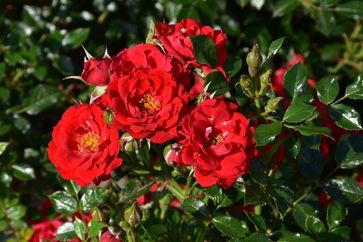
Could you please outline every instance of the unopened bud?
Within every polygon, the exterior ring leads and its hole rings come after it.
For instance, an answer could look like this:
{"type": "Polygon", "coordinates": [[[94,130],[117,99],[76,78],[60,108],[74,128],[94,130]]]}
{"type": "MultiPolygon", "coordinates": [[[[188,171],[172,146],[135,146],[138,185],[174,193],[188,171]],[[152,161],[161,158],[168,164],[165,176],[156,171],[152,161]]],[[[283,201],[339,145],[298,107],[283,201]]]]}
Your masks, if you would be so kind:
{"type": "Polygon", "coordinates": [[[124,214],[124,218],[127,223],[132,227],[133,227],[138,224],[141,220],[142,216],[142,212],[136,204],[135,203],[130,206],[130,207],[125,210],[124,214]]]}
{"type": "Polygon", "coordinates": [[[279,105],[280,101],[284,98],[280,97],[274,97],[276,98],[269,99],[267,103],[266,110],[266,112],[271,112],[276,111],[279,107],[279,105]]]}
{"type": "Polygon", "coordinates": [[[149,24],[149,31],[146,38],[145,43],[148,44],[154,44],[155,42],[154,37],[156,32],[155,29],[155,21],[154,23],[153,19],[150,19],[149,24]]]}
{"type": "Polygon", "coordinates": [[[239,82],[239,83],[243,89],[250,89],[252,86],[252,82],[251,78],[246,75],[241,75],[239,82]]]}
{"type": "Polygon", "coordinates": [[[164,148],[163,155],[167,165],[172,166],[173,166],[175,161],[177,160],[178,152],[179,148],[177,144],[170,144],[164,148]]]}
{"type": "Polygon", "coordinates": [[[269,69],[262,74],[259,79],[260,79],[260,85],[259,96],[261,96],[265,95],[266,91],[267,91],[267,87],[271,84],[271,77],[272,71],[273,70],[269,69]]]}
{"type": "Polygon", "coordinates": [[[120,145],[122,149],[128,152],[132,152],[138,149],[138,145],[136,140],[128,133],[125,133],[121,136],[120,141],[120,145]]]}
{"type": "Polygon", "coordinates": [[[262,57],[260,53],[259,48],[257,44],[255,44],[252,49],[248,54],[246,58],[247,65],[252,68],[258,68],[260,65],[262,61],[262,57]]]}

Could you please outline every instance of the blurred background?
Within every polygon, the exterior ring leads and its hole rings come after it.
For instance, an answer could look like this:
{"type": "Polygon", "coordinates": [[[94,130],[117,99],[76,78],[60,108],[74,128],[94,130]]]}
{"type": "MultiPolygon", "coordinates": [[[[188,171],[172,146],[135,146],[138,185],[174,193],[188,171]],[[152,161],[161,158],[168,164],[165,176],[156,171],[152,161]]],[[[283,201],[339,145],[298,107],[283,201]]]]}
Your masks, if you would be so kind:
{"type": "MultiPolygon", "coordinates": [[[[0,242],[8,238],[18,241],[26,237],[32,222],[40,219],[40,208],[47,195],[59,188],[55,170],[47,159],[46,148],[51,136],[52,128],[58,121],[64,111],[77,100],[86,101],[91,90],[77,80],[62,80],[65,76],[80,75],[82,71],[84,54],[81,44],[95,57],[101,57],[107,47],[111,56],[132,45],[145,41],[150,20],[172,22],[177,22],[184,18],[194,18],[206,25],[211,25],[221,29],[227,34],[229,59],[227,66],[238,59],[243,60],[254,42],[259,44],[262,52],[266,52],[271,41],[281,37],[287,37],[274,63],[276,68],[283,66],[296,52],[303,55],[311,77],[317,80],[328,74],[337,75],[340,79],[340,84],[345,86],[351,83],[356,75],[363,72],[363,34],[361,23],[363,16],[363,1],[323,0],[130,0],[111,1],[107,0],[27,0],[0,0],[0,242]]],[[[357,224],[356,233],[363,229],[357,224]]],[[[358,108],[358,103],[350,103],[358,108]]]]}

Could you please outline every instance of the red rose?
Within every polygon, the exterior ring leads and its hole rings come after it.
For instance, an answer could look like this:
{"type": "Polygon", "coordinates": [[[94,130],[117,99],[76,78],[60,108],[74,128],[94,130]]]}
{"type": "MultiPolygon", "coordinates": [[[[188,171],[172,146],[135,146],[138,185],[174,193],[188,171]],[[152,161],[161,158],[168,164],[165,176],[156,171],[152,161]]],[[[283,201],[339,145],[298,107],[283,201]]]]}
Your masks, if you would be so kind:
{"type": "MultiPolygon", "coordinates": [[[[170,25],[166,23],[158,23],[156,27],[156,34],[155,38],[159,40],[165,49],[166,49],[167,53],[175,57],[182,62],[195,67],[200,67],[201,65],[196,61],[190,36],[201,35],[205,35],[209,37],[215,44],[217,51],[218,59],[217,66],[221,67],[225,62],[227,58],[226,49],[226,44],[227,38],[225,34],[220,30],[214,30],[209,26],[205,26],[198,22],[192,19],[183,19],[182,21],[174,25],[170,25]]],[[[210,73],[210,70],[206,71],[210,73]]]]}
{"type": "Polygon", "coordinates": [[[109,81],[110,78],[109,71],[111,60],[110,58],[105,58],[103,59],[92,59],[85,62],[81,76],[82,80],[88,84],[94,86],[106,85],[109,81]]]}
{"type": "Polygon", "coordinates": [[[123,241],[119,239],[108,230],[107,230],[103,232],[100,238],[100,242],[121,242],[123,241]]]}
{"type": "Polygon", "coordinates": [[[44,220],[37,224],[33,225],[32,229],[33,231],[31,238],[27,241],[30,242],[48,241],[53,242],[58,241],[55,237],[56,232],[58,228],[62,223],[60,220],[52,220],[44,219],[44,220]]]}
{"type": "Polygon", "coordinates": [[[48,147],[48,155],[50,160],[54,165],[62,177],[67,180],[74,180],[79,186],[85,186],[91,183],[99,180],[110,174],[112,170],[120,166],[123,161],[117,157],[119,150],[119,137],[117,129],[107,125],[103,117],[104,112],[97,106],[93,105],[82,104],[82,105],[70,107],[63,115],[59,122],[53,130],[52,139],[48,147]]]}
{"type": "Polygon", "coordinates": [[[175,164],[193,166],[195,173],[195,178],[202,187],[206,187],[216,184],[225,188],[230,187],[238,177],[246,173],[253,158],[258,150],[254,147],[253,128],[249,126],[249,121],[245,116],[238,112],[238,106],[232,103],[227,102],[222,99],[209,99],[204,101],[198,106],[187,116],[182,119],[178,142],[181,149],[177,153],[175,164]]]}
{"type": "Polygon", "coordinates": [[[109,104],[115,114],[114,120],[119,128],[126,131],[132,136],[137,139],[148,138],[155,143],[163,143],[177,136],[176,129],[179,119],[179,114],[183,107],[186,99],[186,95],[180,85],[174,80],[173,76],[160,69],[154,69],[149,71],[139,70],[127,76],[112,80],[108,86],[109,104]]]}

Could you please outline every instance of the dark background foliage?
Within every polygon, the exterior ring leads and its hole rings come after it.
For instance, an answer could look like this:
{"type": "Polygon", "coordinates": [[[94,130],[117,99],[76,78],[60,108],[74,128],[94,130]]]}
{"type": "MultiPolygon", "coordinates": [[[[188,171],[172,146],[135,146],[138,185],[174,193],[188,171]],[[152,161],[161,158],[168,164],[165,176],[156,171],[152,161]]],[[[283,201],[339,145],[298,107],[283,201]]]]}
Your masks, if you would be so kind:
{"type": "MultiPolygon", "coordinates": [[[[48,195],[60,187],[55,170],[47,159],[46,148],[51,136],[52,127],[56,124],[64,110],[70,105],[79,101],[86,101],[91,90],[77,80],[62,80],[65,76],[81,74],[84,55],[81,44],[94,56],[101,57],[107,45],[109,55],[114,55],[123,49],[136,43],[143,42],[147,33],[150,20],[173,22],[186,18],[194,18],[206,25],[217,26],[228,34],[229,65],[237,59],[244,59],[254,42],[259,44],[265,54],[271,41],[281,37],[286,37],[283,47],[275,59],[275,67],[283,66],[294,52],[303,54],[311,77],[317,80],[329,74],[338,75],[342,87],[349,85],[357,75],[363,71],[363,33],[361,29],[361,20],[363,16],[363,5],[361,1],[327,0],[274,0],[135,0],[112,1],[108,0],[79,0],[75,1],[59,0],[0,1],[0,7],[0,240],[7,238],[24,238],[29,231],[29,221],[39,219],[40,205],[48,195]]],[[[353,240],[362,239],[363,220],[357,215],[351,214],[350,226],[353,240]]],[[[359,109],[359,102],[350,101],[351,104],[359,109]]],[[[243,62],[243,74],[248,69],[243,62]]]]}

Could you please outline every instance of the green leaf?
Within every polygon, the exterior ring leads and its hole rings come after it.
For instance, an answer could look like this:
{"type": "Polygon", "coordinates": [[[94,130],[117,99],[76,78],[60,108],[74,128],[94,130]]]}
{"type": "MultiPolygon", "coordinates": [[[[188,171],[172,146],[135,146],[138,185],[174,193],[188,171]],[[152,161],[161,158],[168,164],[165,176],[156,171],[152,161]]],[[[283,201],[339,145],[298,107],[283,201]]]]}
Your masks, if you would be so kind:
{"type": "Polygon", "coordinates": [[[265,189],[264,185],[254,182],[251,178],[251,180],[249,180],[244,183],[245,187],[244,202],[245,205],[252,204],[257,204],[261,203],[266,202],[268,196],[265,189]]]}
{"type": "Polygon", "coordinates": [[[85,240],[86,235],[85,237],[86,226],[83,221],[76,217],[74,223],[74,230],[78,238],[82,240],[82,241],[85,240]]]}
{"type": "Polygon", "coordinates": [[[363,18],[363,6],[361,1],[348,1],[350,2],[343,3],[338,5],[335,9],[335,11],[342,13],[344,13],[350,16],[355,15],[361,18],[363,18]]]}
{"type": "Polygon", "coordinates": [[[299,170],[303,176],[312,182],[317,180],[320,176],[323,170],[323,169],[325,162],[322,153],[318,150],[308,147],[303,146],[300,150],[299,154],[297,158],[298,162],[298,166],[299,170]]]}
{"type": "Polygon", "coordinates": [[[348,86],[347,87],[345,92],[345,96],[351,99],[363,100],[363,74],[362,74],[358,76],[357,77],[353,83],[348,86]]]}
{"type": "Polygon", "coordinates": [[[248,242],[271,242],[271,241],[267,236],[262,233],[253,233],[253,234],[249,236],[247,240],[244,241],[248,242]]]}
{"type": "Polygon", "coordinates": [[[253,213],[245,212],[245,214],[250,221],[256,226],[258,232],[259,231],[266,232],[267,228],[267,225],[265,220],[263,216],[253,213]]]}
{"type": "Polygon", "coordinates": [[[0,232],[3,232],[8,226],[8,222],[7,222],[4,220],[0,220],[0,232]]]}
{"type": "Polygon", "coordinates": [[[60,240],[68,240],[74,238],[78,237],[77,236],[75,232],[74,224],[71,222],[67,222],[58,227],[58,228],[56,232],[56,238],[60,240]]]}
{"type": "Polygon", "coordinates": [[[326,76],[319,81],[316,86],[317,91],[317,95],[320,101],[327,105],[334,101],[337,96],[339,93],[339,85],[338,81],[335,77],[331,76],[326,76]]]}
{"type": "Polygon", "coordinates": [[[330,34],[336,26],[336,21],[334,16],[332,12],[331,11],[319,10],[320,11],[315,11],[313,12],[313,16],[315,20],[317,28],[318,32],[319,31],[326,36],[329,37],[330,34]]]}
{"type": "Polygon", "coordinates": [[[231,77],[230,78],[238,74],[239,70],[240,71],[242,67],[242,59],[239,59],[233,63],[233,65],[232,69],[228,71],[227,76],[231,77]]]}
{"type": "Polygon", "coordinates": [[[10,218],[12,220],[18,220],[24,217],[24,216],[26,212],[26,207],[22,205],[17,204],[17,205],[12,206],[7,209],[6,213],[8,218],[10,218]]]}
{"type": "Polygon", "coordinates": [[[198,212],[206,217],[209,215],[208,209],[207,208],[205,204],[200,200],[196,198],[191,197],[186,199],[183,202],[183,207],[185,211],[192,214],[198,212]]]}
{"type": "Polygon", "coordinates": [[[69,47],[73,49],[78,47],[83,43],[84,43],[88,36],[90,32],[90,29],[88,28],[78,28],[68,32],[64,37],[62,41],[62,45],[65,46],[69,47]]]}
{"type": "Polygon", "coordinates": [[[219,230],[223,233],[231,237],[237,238],[241,238],[245,236],[245,235],[249,230],[245,221],[240,221],[237,219],[229,216],[221,215],[222,216],[217,216],[213,218],[212,222],[218,230],[219,230]]]}
{"type": "Polygon", "coordinates": [[[48,85],[40,84],[30,90],[29,95],[25,98],[24,103],[24,107],[23,109],[30,115],[35,115],[41,112],[59,102],[60,99],[62,95],[56,87],[48,85]]]}
{"type": "Polygon", "coordinates": [[[285,236],[284,236],[277,241],[279,242],[316,242],[312,238],[305,234],[299,233],[295,233],[297,234],[293,234],[285,236]]]}
{"type": "Polygon", "coordinates": [[[150,189],[155,182],[156,181],[148,181],[148,182],[144,184],[140,184],[135,181],[137,180],[132,180],[128,182],[124,188],[123,186],[123,193],[121,194],[119,202],[122,203],[131,203],[137,199],[135,198],[137,198],[150,190],[150,189]]]}
{"type": "Polygon", "coordinates": [[[285,39],[285,37],[283,37],[278,39],[277,39],[273,41],[270,45],[268,51],[268,55],[266,56],[270,57],[276,55],[279,50],[281,47],[285,39]]]}
{"type": "Polygon", "coordinates": [[[207,74],[205,86],[208,85],[208,87],[207,91],[211,93],[214,93],[215,91],[215,96],[218,96],[223,95],[230,90],[229,89],[229,88],[226,80],[221,72],[217,71],[207,74]]]}
{"type": "Polygon", "coordinates": [[[359,135],[347,135],[340,139],[339,143],[337,145],[335,152],[335,159],[339,166],[343,169],[351,169],[363,164],[363,136],[359,135]]]}
{"type": "Polygon", "coordinates": [[[355,203],[359,201],[363,198],[363,190],[355,179],[348,177],[338,176],[338,177],[331,179],[324,184],[324,190],[330,195],[335,198],[340,202],[346,204],[355,203]]]}
{"type": "Polygon", "coordinates": [[[220,208],[221,207],[227,207],[232,205],[233,203],[232,199],[227,196],[224,192],[223,189],[218,187],[219,186],[213,185],[215,186],[212,186],[205,188],[205,191],[209,197],[214,203],[214,204],[220,208]]]}
{"type": "Polygon", "coordinates": [[[288,209],[291,207],[294,201],[294,191],[289,188],[288,186],[281,184],[276,183],[272,185],[269,189],[270,193],[270,196],[275,200],[277,209],[280,214],[281,217],[283,217],[288,209]]]}
{"type": "Polygon", "coordinates": [[[69,193],[62,191],[58,191],[50,195],[49,196],[50,200],[51,200],[56,211],[61,213],[67,216],[71,216],[72,215],[76,212],[78,208],[77,204],[77,200],[70,195],[69,193]]]}
{"type": "Polygon", "coordinates": [[[76,196],[80,190],[81,189],[74,181],[68,180],[59,179],[60,182],[62,186],[65,190],[66,191],[73,196],[76,196]]]}
{"type": "Polygon", "coordinates": [[[308,220],[308,217],[314,217],[317,215],[317,211],[315,210],[309,205],[305,203],[299,203],[293,207],[292,212],[293,217],[297,225],[299,226],[307,232],[310,232],[310,230],[308,229],[306,221],[308,220]]]}
{"type": "Polygon", "coordinates": [[[26,164],[14,164],[13,166],[12,164],[13,171],[13,175],[17,178],[24,181],[31,179],[35,179],[35,175],[34,170],[30,165],[26,164]]]}
{"type": "Polygon", "coordinates": [[[4,154],[4,152],[9,144],[9,142],[0,142],[0,156],[3,152],[4,154]]]}
{"type": "Polygon", "coordinates": [[[80,207],[83,211],[88,212],[93,208],[98,206],[106,202],[106,201],[109,196],[109,191],[102,188],[92,188],[94,189],[87,190],[82,196],[80,202],[80,207]]]}
{"type": "Polygon", "coordinates": [[[198,35],[194,36],[191,36],[190,38],[192,42],[194,52],[196,60],[201,64],[207,64],[211,66],[213,69],[217,64],[217,52],[216,47],[214,43],[208,36],[204,35],[198,35]]]}
{"type": "Polygon", "coordinates": [[[330,230],[331,230],[339,226],[341,222],[344,218],[346,215],[346,210],[342,207],[340,203],[336,201],[330,203],[327,209],[327,211],[326,218],[329,229],[330,230]]]}
{"type": "Polygon", "coordinates": [[[96,221],[93,217],[92,219],[88,225],[88,237],[90,238],[99,236],[100,233],[105,226],[106,228],[106,225],[104,223],[96,221]]]}
{"type": "Polygon", "coordinates": [[[262,124],[257,127],[254,133],[254,137],[256,142],[256,146],[261,146],[265,145],[274,141],[276,136],[281,132],[282,126],[281,122],[273,122],[275,123],[267,124],[262,124]]]}
{"type": "Polygon", "coordinates": [[[317,114],[316,106],[315,108],[314,106],[298,101],[293,101],[289,107],[287,109],[284,115],[283,120],[284,122],[295,123],[302,122],[312,117],[317,114]]]}
{"type": "Polygon", "coordinates": [[[361,126],[359,113],[351,107],[344,104],[335,104],[329,108],[329,114],[332,119],[335,120],[336,125],[337,125],[342,128],[348,130],[355,130],[362,129],[362,126],[361,126]]]}
{"type": "Polygon", "coordinates": [[[349,241],[350,237],[350,234],[351,228],[347,226],[342,226],[334,228],[330,231],[334,234],[338,235],[340,237],[340,241],[349,241]]]}
{"type": "Polygon", "coordinates": [[[297,2],[294,0],[278,0],[276,3],[276,4],[273,9],[273,17],[280,17],[286,15],[290,13],[298,6],[298,2],[297,2]]]}
{"type": "Polygon", "coordinates": [[[314,233],[318,233],[326,231],[326,229],[324,223],[318,218],[314,216],[307,216],[305,223],[306,231],[309,232],[314,233]]]}
{"type": "Polygon", "coordinates": [[[329,128],[323,127],[317,127],[310,124],[306,124],[308,125],[302,125],[289,127],[301,133],[302,135],[306,136],[319,135],[323,135],[332,138],[331,135],[331,131],[329,128]]]}
{"type": "Polygon", "coordinates": [[[284,88],[286,97],[290,99],[293,99],[301,94],[305,91],[306,87],[306,83],[308,75],[308,73],[304,66],[301,64],[296,64],[285,73],[284,80],[284,88]]]}

